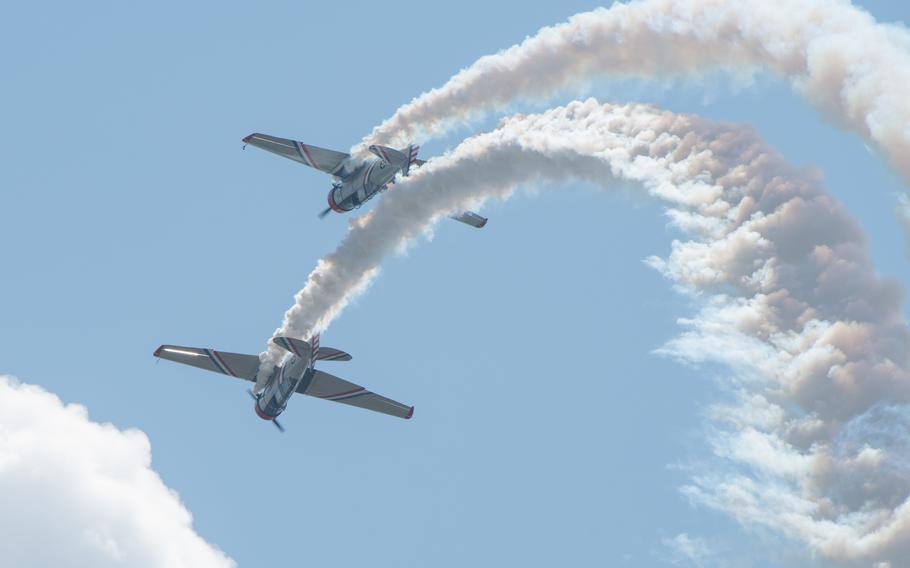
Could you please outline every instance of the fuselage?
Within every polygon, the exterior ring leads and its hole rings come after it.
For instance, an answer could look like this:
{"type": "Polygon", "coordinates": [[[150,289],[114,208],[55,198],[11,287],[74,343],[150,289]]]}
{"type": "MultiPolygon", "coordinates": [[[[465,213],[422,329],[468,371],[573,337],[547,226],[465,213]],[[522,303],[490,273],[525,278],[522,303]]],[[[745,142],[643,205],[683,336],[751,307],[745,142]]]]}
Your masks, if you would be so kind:
{"type": "Polygon", "coordinates": [[[291,396],[296,392],[298,387],[301,383],[308,384],[314,376],[313,359],[306,360],[295,355],[288,354],[281,364],[277,366],[262,391],[258,394],[254,409],[257,415],[264,420],[273,420],[281,414],[285,409],[291,396]]]}
{"type": "Polygon", "coordinates": [[[328,205],[334,211],[340,213],[348,212],[359,206],[386,188],[398,172],[402,170],[406,162],[397,163],[378,158],[361,164],[350,174],[334,184],[328,195],[328,205]]]}

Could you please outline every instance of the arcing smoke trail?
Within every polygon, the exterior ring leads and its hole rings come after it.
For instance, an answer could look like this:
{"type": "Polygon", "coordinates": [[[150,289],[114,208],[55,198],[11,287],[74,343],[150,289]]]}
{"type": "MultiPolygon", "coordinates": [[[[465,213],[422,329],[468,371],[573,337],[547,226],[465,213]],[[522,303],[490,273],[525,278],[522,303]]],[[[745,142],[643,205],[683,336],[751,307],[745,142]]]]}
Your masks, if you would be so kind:
{"type": "Polygon", "coordinates": [[[867,13],[842,0],[642,0],[576,15],[563,24],[544,28],[520,44],[481,59],[452,77],[444,86],[422,94],[397,110],[393,116],[374,129],[366,143],[404,143],[416,137],[428,137],[491,110],[502,109],[514,101],[547,99],[560,91],[575,89],[598,77],[662,78],[721,69],[743,72],[766,69],[791,81],[795,89],[837,122],[877,144],[906,182],[910,183],[910,33],[903,27],[879,24],[867,13]]]}
{"type": "MultiPolygon", "coordinates": [[[[644,106],[609,106],[588,100],[538,114],[507,119],[493,132],[475,136],[400,182],[384,196],[371,215],[358,219],[337,249],[318,264],[278,332],[299,335],[326,326],[377,271],[384,256],[419,235],[447,213],[473,207],[488,198],[507,198],[519,184],[582,179],[608,187],[615,178],[635,181],[665,204],[672,223],[692,238],[675,242],[669,259],[649,259],[650,264],[703,300],[703,309],[663,351],[685,360],[723,362],[732,402],[715,407],[714,451],[722,460],[684,490],[693,500],[732,513],[743,522],[764,524],[843,564],[910,558],[910,467],[906,432],[910,431],[910,334],[901,314],[902,293],[897,283],[877,278],[866,254],[864,236],[853,221],[810,174],[790,167],[746,128],[725,126],[644,106]]],[[[264,356],[266,372],[278,353],[264,356]]]]}

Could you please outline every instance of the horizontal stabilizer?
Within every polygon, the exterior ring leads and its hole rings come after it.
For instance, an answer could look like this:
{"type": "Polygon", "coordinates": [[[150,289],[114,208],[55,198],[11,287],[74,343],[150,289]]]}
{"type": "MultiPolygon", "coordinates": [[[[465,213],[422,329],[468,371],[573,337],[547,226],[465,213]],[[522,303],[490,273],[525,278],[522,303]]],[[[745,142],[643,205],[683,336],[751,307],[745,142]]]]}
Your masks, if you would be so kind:
{"type": "Polygon", "coordinates": [[[367,390],[365,388],[320,370],[315,370],[312,380],[307,384],[301,383],[296,391],[310,396],[342,403],[406,419],[412,418],[414,407],[405,405],[367,390]]]}
{"type": "Polygon", "coordinates": [[[372,145],[367,149],[375,155],[387,163],[397,166],[404,165],[408,158],[406,154],[400,151],[390,147],[377,145],[372,145]]]}
{"type": "Polygon", "coordinates": [[[247,380],[254,380],[258,371],[260,362],[259,357],[255,355],[240,354],[214,350],[205,348],[199,348],[170,345],[162,345],[154,352],[154,356],[160,358],[247,380]]]}
{"type": "Polygon", "coordinates": [[[352,356],[349,354],[341,350],[328,347],[319,347],[317,351],[315,359],[317,360],[334,361],[348,361],[352,360],[352,356]]]}
{"type": "Polygon", "coordinates": [[[305,341],[289,337],[276,337],[271,340],[275,345],[303,359],[309,360],[313,352],[310,342],[305,341]]]}
{"type": "Polygon", "coordinates": [[[488,219],[470,211],[466,211],[458,215],[451,216],[452,219],[467,224],[476,228],[482,228],[487,224],[488,219]]]}
{"type": "Polygon", "coordinates": [[[276,154],[338,177],[345,177],[346,173],[344,169],[347,160],[350,156],[349,154],[302,143],[294,140],[281,138],[259,133],[255,133],[243,138],[244,144],[248,144],[276,154]]]}

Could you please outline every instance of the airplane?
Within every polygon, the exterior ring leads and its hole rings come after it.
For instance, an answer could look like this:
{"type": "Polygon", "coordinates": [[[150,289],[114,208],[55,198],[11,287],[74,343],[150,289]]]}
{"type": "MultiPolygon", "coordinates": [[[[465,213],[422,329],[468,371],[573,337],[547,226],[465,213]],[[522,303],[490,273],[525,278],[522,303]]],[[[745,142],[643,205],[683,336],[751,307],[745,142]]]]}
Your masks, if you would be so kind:
{"type": "MultiPolygon", "coordinates": [[[[243,143],[260,148],[324,172],[333,177],[332,189],[328,192],[328,207],[318,215],[323,219],[329,212],[346,213],[358,207],[388,187],[398,172],[407,177],[412,166],[418,167],[427,162],[416,158],[420,147],[412,144],[401,150],[372,144],[369,149],[378,159],[357,163],[349,154],[306,144],[293,140],[258,133],[254,133],[242,139],[243,143]]],[[[483,228],[489,220],[475,213],[466,211],[450,218],[477,228],[483,228]]]]}
{"type": "MultiPolygon", "coordinates": [[[[271,342],[287,352],[280,365],[276,366],[262,390],[257,394],[251,390],[247,391],[255,400],[254,410],[258,417],[270,421],[283,433],[285,429],[276,419],[286,408],[290,398],[295,392],[366,409],[406,419],[413,417],[414,408],[369,391],[363,387],[314,368],[315,361],[351,361],[351,355],[341,350],[320,346],[318,333],[309,342],[289,337],[274,337],[271,342]]],[[[152,354],[156,357],[220,373],[255,383],[260,363],[259,356],[218,351],[211,349],[166,345],[162,345],[152,354]]]]}

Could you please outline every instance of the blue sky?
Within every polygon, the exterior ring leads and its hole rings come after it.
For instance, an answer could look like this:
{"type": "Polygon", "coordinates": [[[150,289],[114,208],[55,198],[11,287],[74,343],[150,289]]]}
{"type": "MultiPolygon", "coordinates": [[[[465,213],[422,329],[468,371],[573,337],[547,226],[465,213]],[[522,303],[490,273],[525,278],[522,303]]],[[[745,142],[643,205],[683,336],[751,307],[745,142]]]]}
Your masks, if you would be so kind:
{"type": "MultiPolygon", "coordinates": [[[[318,258],[333,248],[347,225],[338,215],[318,222],[330,181],[322,175],[255,149],[241,150],[240,138],[256,130],[344,151],[403,103],[477,59],[597,3],[567,2],[539,5],[470,2],[440,5],[397,3],[345,5],[294,2],[261,4],[19,4],[0,25],[5,76],[0,204],[0,256],[4,265],[0,303],[0,370],[87,406],[94,420],[142,429],[152,441],[153,466],[193,513],[196,530],[242,565],[363,565],[673,565],[662,540],[684,533],[700,537],[743,567],[805,565],[796,551],[766,552],[767,536],[687,503],[679,494],[687,463],[706,453],[701,432],[705,407],[718,396],[710,369],[690,369],[651,353],[679,331],[675,321],[692,310],[642,258],[668,253],[671,236],[658,205],[626,194],[604,195],[582,186],[536,193],[485,210],[491,221],[482,232],[453,223],[440,224],[433,240],[386,264],[378,282],[323,335],[323,343],[350,351],[355,360],[327,369],[416,407],[415,420],[402,421],[303,397],[291,401],[282,436],[255,417],[243,383],[153,360],[151,353],[162,342],[258,353],[318,258]]],[[[741,91],[719,76],[706,86],[692,82],[663,86],[598,83],[589,94],[606,101],[646,101],[677,111],[751,124],[792,162],[822,169],[828,189],[857,217],[869,237],[871,255],[880,273],[910,282],[903,235],[892,211],[901,182],[857,137],[834,128],[770,76],[741,91]]],[[[883,21],[910,20],[910,7],[885,1],[859,3],[883,21]]],[[[424,157],[451,147],[469,130],[423,146],[424,157]]]]}

